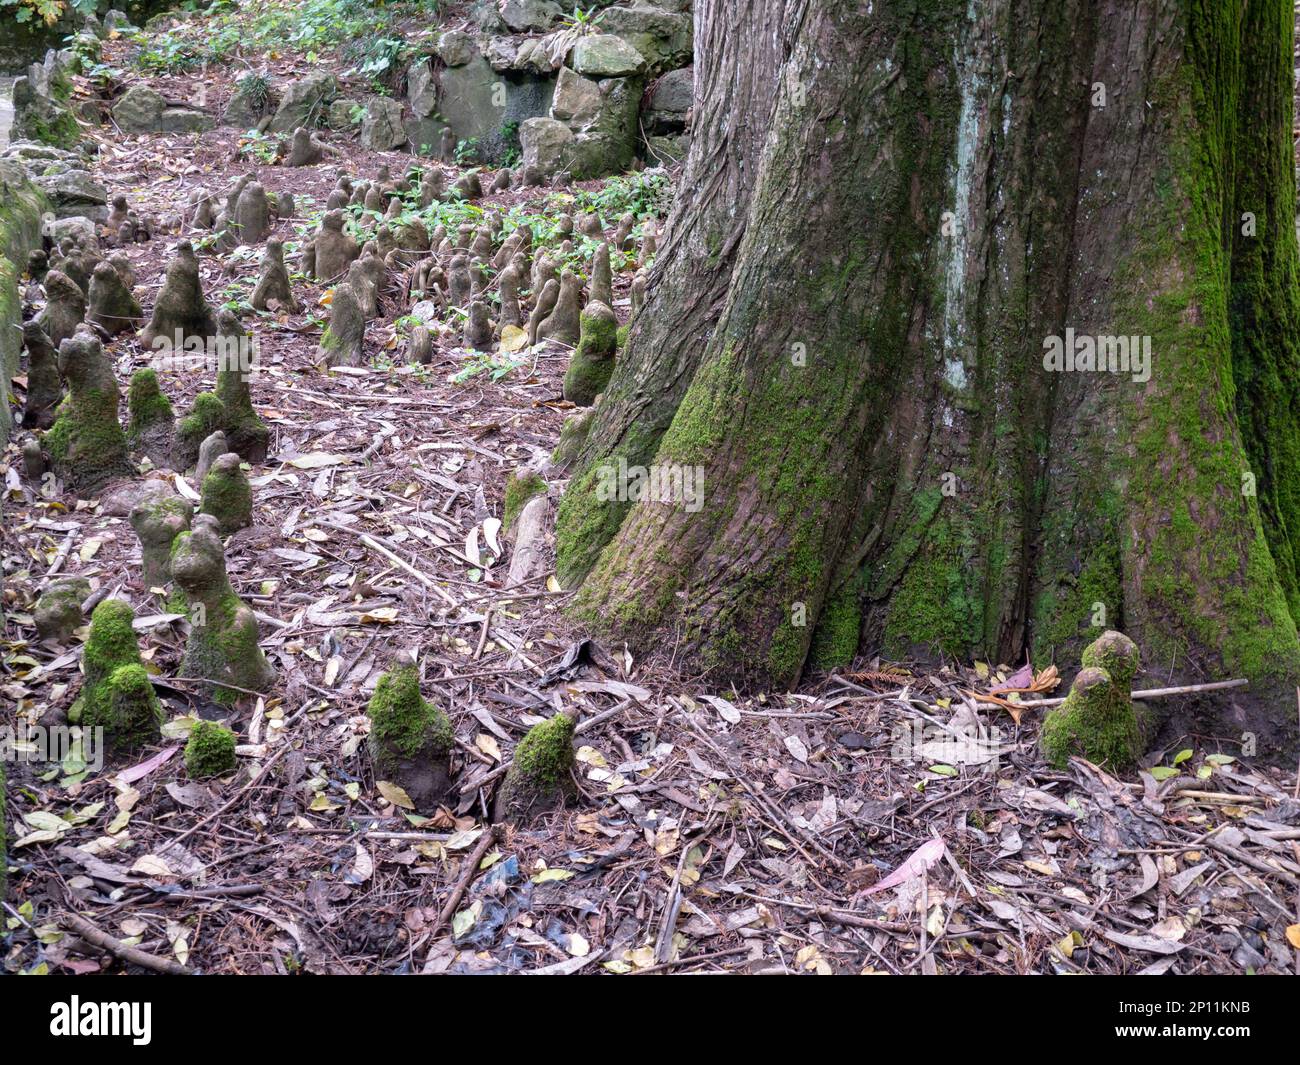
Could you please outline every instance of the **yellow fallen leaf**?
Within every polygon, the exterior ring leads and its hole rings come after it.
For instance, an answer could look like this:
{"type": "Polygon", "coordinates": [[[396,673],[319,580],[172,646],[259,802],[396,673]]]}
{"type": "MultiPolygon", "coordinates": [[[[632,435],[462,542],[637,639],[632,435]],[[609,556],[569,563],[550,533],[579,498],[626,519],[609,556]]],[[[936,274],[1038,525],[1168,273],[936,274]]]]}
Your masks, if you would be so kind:
{"type": "Polygon", "coordinates": [[[130,871],[142,873],[151,876],[171,876],[175,874],[165,861],[155,855],[150,854],[141,857],[130,867],[130,871]]]}
{"type": "Polygon", "coordinates": [[[483,733],[479,733],[475,739],[475,744],[478,749],[498,763],[502,760],[501,752],[498,744],[495,738],[490,735],[483,733]]]}
{"type": "Polygon", "coordinates": [[[348,455],[343,455],[320,452],[313,452],[290,459],[287,464],[300,469],[314,469],[334,465],[346,464],[352,461],[348,455]]]}
{"type": "Polygon", "coordinates": [[[543,871],[537,874],[530,879],[533,884],[541,884],[549,882],[566,880],[572,878],[575,874],[573,871],[564,869],[552,868],[543,871]]]}
{"type": "Polygon", "coordinates": [[[413,810],[415,805],[405,790],[396,784],[386,781],[377,781],[376,787],[384,798],[391,804],[402,809],[413,810]]]}
{"type": "Polygon", "coordinates": [[[1290,944],[1300,951],[1300,924],[1294,924],[1287,927],[1285,934],[1290,944]]]}
{"type": "Polygon", "coordinates": [[[501,335],[500,347],[503,352],[517,352],[527,345],[527,331],[515,325],[507,325],[502,328],[501,335]]]}

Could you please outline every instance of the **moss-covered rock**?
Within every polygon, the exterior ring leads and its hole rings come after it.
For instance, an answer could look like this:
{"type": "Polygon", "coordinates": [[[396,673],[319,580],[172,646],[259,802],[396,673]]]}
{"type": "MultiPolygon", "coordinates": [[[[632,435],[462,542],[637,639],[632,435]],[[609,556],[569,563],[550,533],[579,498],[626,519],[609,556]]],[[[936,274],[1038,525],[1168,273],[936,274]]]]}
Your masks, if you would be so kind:
{"type": "Polygon", "coordinates": [[[371,721],[369,747],[375,779],[387,780],[403,788],[418,810],[432,810],[446,797],[451,786],[450,753],[454,740],[453,729],[445,714],[421,696],[418,669],[409,664],[395,667],[382,675],[366,709],[371,721]]]}
{"type": "Polygon", "coordinates": [[[524,507],[530,499],[547,491],[546,482],[534,470],[512,471],[507,480],[504,495],[502,523],[507,530],[513,527],[524,507]]]}
{"type": "Polygon", "coordinates": [[[1140,752],[1142,738],[1137,709],[1130,695],[1132,681],[1139,663],[1138,648],[1122,633],[1107,631],[1083,651],[1083,668],[1076,676],[1065,702],[1049,711],[1044,721],[1040,741],[1045,757],[1056,767],[1065,768],[1071,755],[1080,755],[1113,771],[1133,766],[1140,752]]]}
{"type": "Polygon", "coordinates": [[[75,629],[83,624],[82,604],[91,593],[90,583],[84,578],[70,577],[57,580],[51,583],[38,599],[33,610],[33,615],[38,635],[41,639],[63,642],[71,637],[75,629]]]}
{"type": "Polygon", "coordinates": [[[45,197],[29,178],[24,167],[16,160],[0,159],[0,436],[7,435],[12,423],[10,404],[10,380],[19,373],[19,357],[23,338],[21,301],[19,295],[19,280],[30,253],[42,247],[41,217],[48,204],[45,197]]]}
{"type": "Polygon", "coordinates": [[[184,752],[184,759],[188,775],[195,779],[205,779],[231,773],[236,769],[235,738],[233,731],[219,723],[201,720],[196,723],[190,733],[184,752]]]}
{"type": "Polygon", "coordinates": [[[562,807],[576,796],[577,790],[570,775],[575,761],[572,743],[576,721],[565,713],[561,713],[533,727],[516,748],[512,765],[507,772],[495,799],[494,814],[496,820],[526,822],[543,814],[562,807]]]}
{"type": "Polygon", "coordinates": [[[250,484],[240,465],[240,457],[232,452],[227,452],[215,460],[203,481],[200,512],[216,518],[222,535],[229,535],[252,524],[252,497],[250,484]]]}
{"type": "Polygon", "coordinates": [[[216,518],[206,513],[195,516],[192,531],[178,535],[173,547],[170,567],[173,580],[185,594],[188,604],[191,627],[179,676],[209,681],[212,699],[227,706],[248,692],[266,693],[274,682],[275,674],[259,647],[257,623],[253,612],[236,596],[228,580],[220,531],[216,518]]]}
{"type": "MultiPolygon", "coordinates": [[[[55,83],[43,87],[32,80],[30,75],[15,78],[12,90],[14,115],[12,132],[14,140],[28,140],[67,150],[74,149],[80,137],[80,128],[73,113],[67,105],[67,97],[55,83]]],[[[12,26],[6,26],[6,35],[10,32],[12,26]]]]}
{"type": "Polygon", "coordinates": [[[618,322],[613,310],[605,304],[592,301],[581,314],[580,339],[565,376],[563,386],[564,398],[580,406],[590,406],[608,384],[613,372],[617,347],[618,322]]]}

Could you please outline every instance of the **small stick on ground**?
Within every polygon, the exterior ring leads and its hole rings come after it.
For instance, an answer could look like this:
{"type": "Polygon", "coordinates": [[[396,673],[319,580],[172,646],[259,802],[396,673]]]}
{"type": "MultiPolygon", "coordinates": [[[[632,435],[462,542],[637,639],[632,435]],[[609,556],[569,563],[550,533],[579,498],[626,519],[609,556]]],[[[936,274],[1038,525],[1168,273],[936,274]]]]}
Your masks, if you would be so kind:
{"type": "Polygon", "coordinates": [[[426,574],[417,569],[373,536],[359,530],[340,524],[317,518],[313,521],[315,525],[347,533],[356,537],[366,546],[376,551],[418,580],[428,589],[438,595],[449,605],[460,606],[459,602],[426,574]]]}
{"type": "Polygon", "coordinates": [[[436,938],[437,934],[449,923],[464,894],[478,869],[480,863],[496,839],[497,826],[488,826],[465,862],[459,878],[430,933],[430,938],[436,938]]]}
{"type": "MultiPolygon", "coordinates": [[[[1156,689],[1139,690],[1130,692],[1131,698],[1138,700],[1157,699],[1176,695],[1191,694],[1231,689],[1248,686],[1249,680],[1242,678],[1231,680],[1156,689]]],[[[1027,708],[1059,706],[1065,702],[1065,697],[1037,700],[1029,700],[1015,703],[1014,706],[1027,708]]],[[[976,699],[986,702],[993,701],[989,697],[976,693],[972,693],[976,699]]]]}
{"type": "Polygon", "coordinates": [[[168,975],[193,975],[193,971],[177,962],[157,956],[128,945],[101,930],[87,920],[72,912],[59,916],[59,921],[87,941],[109,952],[125,962],[168,975]]]}

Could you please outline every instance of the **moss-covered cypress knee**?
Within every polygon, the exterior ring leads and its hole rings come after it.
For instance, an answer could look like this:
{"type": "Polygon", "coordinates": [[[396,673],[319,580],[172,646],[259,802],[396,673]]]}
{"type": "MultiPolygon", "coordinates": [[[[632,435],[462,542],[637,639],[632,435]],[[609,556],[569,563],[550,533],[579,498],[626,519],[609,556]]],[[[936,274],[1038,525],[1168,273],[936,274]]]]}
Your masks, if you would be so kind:
{"type": "Polygon", "coordinates": [[[582,312],[580,338],[565,376],[563,386],[564,398],[580,406],[590,406],[608,384],[613,372],[617,343],[617,319],[612,309],[605,304],[594,301],[582,312]]]}
{"type": "Polygon", "coordinates": [[[103,728],[104,743],[111,752],[129,754],[159,740],[165,715],[147,673],[141,664],[121,665],[110,674],[99,697],[84,707],[80,723],[83,728],[103,728]]]}
{"type": "Polygon", "coordinates": [[[249,481],[241,469],[239,456],[233,453],[226,453],[215,460],[203,481],[200,511],[216,518],[222,535],[229,535],[252,524],[252,496],[249,481]]]}
{"type": "Polygon", "coordinates": [[[81,695],[69,712],[69,721],[89,726],[106,725],[111,716],[109,708],[109,680],[120,667],[142,664],[133,627],[134,613],[131,605],[120,599],[105,599],[92,611],[89,635],[83,649],[82,666],[84,680],[81,695]]]}
{"type": "Polygon", "coordinates": [[[318,364],[325,366],[360,366],[365,360],[364,342],[365,330],[365,318],[356,294],[350,284],[344,282],[335,286],[330,308],[330,321],[321,338],[318,353],[318,364]]]}
{"type": "Polygon", "coordinates": [[[27,396],[22,421],[23,427],[31,429],[48,429],[53,424],[57,408],[63,396],[63,387],[58,368],[57,352],[44,331],[36,321],[29,321],[23,325],[23,343],[28,355],[27,374],[27,396]]]}
{"type": "Polygon", "coordinates": [[[369,747],[375,777],[401,786],[419,810],[433,810],[447,795],[451,786],[450,753],[454,740],[453,729],[445,714],[421,696],[417,667],[409,664],[395,667],[382,675],[367,707],[371,723],[369,747]]]}
{"type": "Polygon", "coordinates": [[[222,425],[230,448],[251,464],[261,463],[266,457],[270,432],[252,405],[250,385],[256,348],[252,337],[245,331],[232,311],[223,308],[218,314],[218,351],[219,365],[216,382],[216,394],[224,406],[222,425]]]}
{"type": "Polygon", "coordinates": [[[1120,632],[1107,631],[1084,650],[1082,658],[1084,668],[1077,674],[1065,702],[1049,711],[1043,723],[1041,745],[1048,761],[1059,768],[1064,768],[1072,754],[1077,754],[1114,770],[1126,768],[1134,764],[1140,752],[1141,731],[1137,710],[1131,698],[1131,684],[1138,667],[1139,657],[1137,646],[1120,632]]]}
{"type": "Polygon", "coordinates": [[[142,310],[122,276],[112,264],[102,260],[95,266],[91,277],[88,295],[86,319],[100,328],[110,337],[137,329],[142,318],[142,310]]]}
{"type": "Polygon", "coordinates": [[[94,493],[113,478],[132,476],[136,472],[129,459],[126,437],[118,421],[120,393],[116,378],[99,340],[91,333],[83,331],[61,343],[59,354],[60,370],[69,385],[69,394],[59,408],[55,422],[44,438],[44,443],[59,478],[79,494],[94,493]]]}
{"type": "Polygon", "coordinates": [[[149,368],[141,368],[132,375],[128,391],[128,416],[127,439],[130,447],[147,455],[156,467],[168,467],[172,464],[175,439],[174,413],[170,402],[160,388],[156,372],[149,368]]]}
{"type": "Polygon", "coordinates": [[[164,489],[141,500],[130,512],[129,520],[141,544],[144,582],[146,588],[164,587],[170,583],[170,557],[175,538],[189,529],[193,513],[192,505],[187,500],[164,489]]]}
{"type": "Polygon", "coordinates": [[[190,733],[184,752],[184,759],[188,775],[195,779],[205,779],[231,773],[236,769],[235,738],[233,731],[219,723],[201,720],[196,723],[190,733]]]}
{"type": "Polygon", "coordinates": [[[38,599],[33,610],[33,615],[38,635],[42,640],[66,641],[84,621],[82,604],[91,594],[90,584],[84,577],[60,578],[51,583],[38,599]]]}
{"type": "Polygon", "coordinates": [[[176,356],[186,347],[186,343],[196,338],[205,344],[216,335],[216,319],[204,296],[197,255],[189,241],[180,241],[166,269],[164,282],[157,296],[150,320],[140,335],[140,345],[147,349],[176,356]]]}
{"type": "Polygon", "coordinates": [[[570,774],[575,761],[572,743],[576,721],[563,712],[531,728],[515,750],[513,763],[507,772],[495,800],[494,815],[497,821],[525,822],[561,807],[576,797],[576,789],[570,774]]]}
{"type": "Polygon", "coordinates": [[[524,507],[531,498],[547,491],[547,484],[536,472],[529,470],[512,471],[507,480],[504,495],[502,524],[508,530],[513,526],[524,507]]]}
{"type": "Polygon", "coordinates": [[[223,429],[226,419],[225,403],[213,392],[202,392],[197,395],[190,413],[181,419],[176,428],[176,464],[178,469],[187,470],[196,464],[203,441],[213,433],[223,429]]]}
{"type": "Polygon", "coordinates": [[[588,435],[591,425],[592,409],[576,411],[568,416],[562,426],[560,436],[555,449],[551,456],[551,464],[558,472],[567,472],[576,461],[588,435]]]}
{"type": "Polygon", "coordinates": [[[172,549],[171,576],[188,599],[191,628],[179,676],[207,680],[211,686],[211,698],[228,706],[247,692],[267,692],[275,680],[274,672],[259,647],[257,623],[254,614],[235,594],[227,578],[224,554],[218,523],[210,514],[196,515],[191,532],[179,534],[172,549]]]}
{"type": "Polygon", "coordinates": [[[128,440],[134,446],[138,446],[144,433],[151,427],[162,422],[171,423],[174,419],[173,407],[160,388],[156,371],[150,368],[143,368],[133,372],[128,391],[128,440]]]}

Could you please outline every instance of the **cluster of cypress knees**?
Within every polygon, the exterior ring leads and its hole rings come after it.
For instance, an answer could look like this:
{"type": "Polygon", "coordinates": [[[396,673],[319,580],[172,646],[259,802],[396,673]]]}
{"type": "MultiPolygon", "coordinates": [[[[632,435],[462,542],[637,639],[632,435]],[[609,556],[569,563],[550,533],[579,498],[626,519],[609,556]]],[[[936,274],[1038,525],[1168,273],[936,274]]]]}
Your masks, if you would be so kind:
{"type": "MultiPolygon", "coordinates": [[[[257,620],[227,577],[224,538],[253,523],[253,499],[245,467],[265,460],[271,434],[251,403],[252,339],[231,309],[212,310],[204,294],[198,255],[188,240],[177,243],[148,320],[136,298],[133,266],[122,252],[100,256],[100,240],[118,246],[152,237],[152,228],[117,195],[107,222],[95,234],[73,228],[51,252],[33,255],[28,272],[44,287],[45,307],[24,326],[28,379],[23,456],[27,477],[35,482],[51,471],[68,490],[88,498],[116,479],[140,476],[133,456],[146,456],[155,468],[194,472],[201,495],[197,510],[164,480],[148,479],[129,515],[140,544],[144,585],[191,622],[178,677],[196,680],[214,702],[231,708],[242,695],[269,692],[276,675],[258,644],[257,620]],[[120,388],[103,342],[137,328],[140,346],[158,352],[204,351],[233,356],[219,363],[214,390],[198,394],[189,413],[177,419],[153,367],[135,371],[128,387],[126,428],[119,422],[120,388]]],[[[592,408],[608,381],[622,335],[613,307],[611,248],[632,253],[636,218],[625,213],[609,241],[596,214],[561,217],[554,249],[536,248],[527,225],[505,234],[502,214],[488,210],[481,225],[429,231],[405,210],[403,193],[423,206],[448,197],[472,199],[482,194],[476,173],[463,174],[449,190],[443,172],[434,166],[394,182],[385,168],[372,183],[340,173],[317,231],[301,250],[301,271],[317,282],[334,282],[329,324],[319,344],[322,366],[356,365],[364,360],[365,321],[378,315],[381,298],[402,298],[424,312],[408,340],[411,361],[431,361],[434,332],[484,351],[510,326],[525,331],[528,342],[575,346],[564,383],[564,395],[579,408],[592,408]],[[362,244],[346,231],[344,208],[353,202],[383,216],[372,239],[362,244]],[[590,285],[569,268],[575,233],[591,238],[590,285]],[[463,335],[439,320],[454,309],[464,313],[463,335]],[[494,312],[489,297],[490,271],[498,288],[494,312]]],[[[124,756],[159,740],[165,714],[140,657],[129,603],[107,598],[95,605],[83,654],[84,684],[68,720],[102,730],[108,750],[124,756]]],[[[430,809],[451,795],[453,730],[445,713],[422,697],[416,665],[403,661],[383,675],[369,704],[370,752],[376,777],[402,786],[418,809],[430,809]]],[[[187,222],[219,250],[264,242],[260,277],[249,301],[256,310],[300,310],[274,227],[295,214],[291,196],[272,196],[249,175],[219,197],[200,189],[189,198],[187,222]]],[[[496,797],[496,817],[515,820],[556,808],[573,796],[573,717],[563,712],[533,727],[520,743],[496,797]]],[[[39,636],[65,641],[80,624],[92,589],[83,578],[64,578],[47,587],[34,610],[39,636]]],[[[202,720],[191,731],[184,761],[193,777],[220,776],[236,769],[235,736],[226,726],[202,720]]],[[[658,237],[652,221],[640,233],[639,268],[630,287],[633,315],[645,303],[646,273],[658,237]]],[[[552,464],[562,468],[579,447],[591,411],[579,410],[566,424],[552,464]]],[[[546,489],[535,470],[510,477],[506,510],[515,509],[546,489]]]]}

